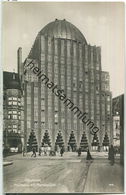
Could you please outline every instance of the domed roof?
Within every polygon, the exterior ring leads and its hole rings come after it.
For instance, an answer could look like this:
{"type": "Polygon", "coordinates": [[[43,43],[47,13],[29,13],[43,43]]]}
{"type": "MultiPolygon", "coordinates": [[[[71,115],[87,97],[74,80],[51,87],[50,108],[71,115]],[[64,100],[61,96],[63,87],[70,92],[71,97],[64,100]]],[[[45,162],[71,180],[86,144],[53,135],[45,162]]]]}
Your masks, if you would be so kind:
{"type": "Polygon", "coordinates": [[[64,19],[65,20],[60,20],[56,19],[56,20],[48,24],[39,32],[41,35],[45,35],[50,36],[56,38],[70,39],[73,40],[86,44],[87,44],[87,42],[85,38],[81,32],[72,24],[64,19]]]}

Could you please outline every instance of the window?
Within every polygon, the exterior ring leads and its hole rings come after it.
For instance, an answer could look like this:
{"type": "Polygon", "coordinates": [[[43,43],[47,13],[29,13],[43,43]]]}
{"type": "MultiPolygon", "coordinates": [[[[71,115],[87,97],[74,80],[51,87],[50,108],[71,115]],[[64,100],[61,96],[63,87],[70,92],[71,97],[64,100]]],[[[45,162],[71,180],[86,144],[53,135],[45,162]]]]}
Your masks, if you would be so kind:
{"type": "Polygon", "coordinates": [[[8,100],[12,100],[12,97],[9,97],[8,100]]]}
{"type": "Polygon", "coordinates": [[[85,74],[85,82],[88,82],[88,74],[85,74]]]}
{"type": "Polygon", "coordinates": [[[10,101],[9,100],[8,105],[12,105],[12,101],[10,101]]]}
{"type": "Polygon", "coordinates": [[[96,79],[99,80],[99,73],[96,73],[96,79]]]}
{"type": "Polygon", "coordinates": [[[110,109],[110,105],[107,105],[107,110],[109,113],[110,109]]]}
{"type": "Polygon", "coordinates": [[[70,46],[70,41],[67,41],[67,54],[69,58],[70,56],[70,50],[71,44],[70,46]]]}
{"type": "Polygon", "coordinates": [[[13,97],[13,100],[17,100],[17,97],[13,97]]]}
{"type": "Polygon", "coordinates": [[[8,119],[11,119],[11,115],[8,115],[8,119]]]}
{"type": "Polygon", "coordinates": [[[88,83],[86,83],[85,87],[85,91],[88,92],[88,83]]]}
{"type": "Polygon", "coordinates": [[[17,133],[17,129],[14,129],[13,132],[17,133]]]}
{"type": "Polygon", "coordinates": [[[61,40],[61,56],[64,56],[64,40],[61,40]]]}
{"type": "Polygon", "coordinates": [[[111,96],[107,95],[107,101],[110,101],[110,97],[111,96]]]}
{"type": "Polygon", "coordinates": [[[13,115],[13,119],[17,119],[17,115],[13,115]]]}
{"type": "Polygon", "coordinates": [[[99,64],[97,62],[96,66],[96,70],[99,70],[99,64]]]}
{"type": "Polygon", "coordinates": [[[12,130],[10,129],[8,129],[8,132],[12,132],[12,130]]]}
{"type": "Polygon", "coordinates": [[[82,89],[83,88],[83,84],[82,81],[79,81],[79,88],[82,89]]]}
{"type": "Polygon", "coordinates": [[[96,97],[97,102],[99,102],[100,98],[100,96],[98,94],[96,97]]]}
{"type": "Polygon", "coordinates": [[[109,75],[107,73],[105,77],[107,81],[108,79],[109,81],[109,75]]]}
{"type": "Polygon", "coordinates": [[[97,85],[96,88],[97,91],[99,91],[99,85],[97,85]]]}
{"type": "Polygon", "coordinates": [[[8,114],[12,114],[12,111],[8,111],[8,114]]]}
{"type": "Polygon", "coordinates": [[[17,114],[17,111],[13,111],[13,114],[17,114]]]}
{"type": "Polygon", "coordinates": [[[76,43],[74,43],[73,46],[73,53],[74,57],[76,57],[76,53],[77,55],[76,50],[76,43]]]}
{"type": "Polygon", "coordinates": [[[17,105],[17,102],[13,102],[13,105],[17,105]]]}
{"type": "Polygon", "coordinates": [[[87,101],[88,103],[88,94],[85,94],[85,103],[87,101]]]}

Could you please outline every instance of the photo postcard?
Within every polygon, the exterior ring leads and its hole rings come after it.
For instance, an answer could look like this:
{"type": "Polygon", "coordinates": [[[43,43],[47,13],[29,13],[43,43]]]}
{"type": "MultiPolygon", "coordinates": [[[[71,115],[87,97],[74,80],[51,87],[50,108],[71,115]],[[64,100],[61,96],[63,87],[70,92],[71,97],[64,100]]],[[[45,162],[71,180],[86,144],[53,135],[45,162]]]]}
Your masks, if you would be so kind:
{"type": "Polygon", "coordinates": [[[119,194],[124,193],[124,41],[124,16],[125,4],[122,2],[34,2],[4,2],[2,4],[2,53],[3,75],[3,181],[3,192],[10,195],[13,194],[31,193],[35,194],[40,193],[97,193],[119,194]]]}

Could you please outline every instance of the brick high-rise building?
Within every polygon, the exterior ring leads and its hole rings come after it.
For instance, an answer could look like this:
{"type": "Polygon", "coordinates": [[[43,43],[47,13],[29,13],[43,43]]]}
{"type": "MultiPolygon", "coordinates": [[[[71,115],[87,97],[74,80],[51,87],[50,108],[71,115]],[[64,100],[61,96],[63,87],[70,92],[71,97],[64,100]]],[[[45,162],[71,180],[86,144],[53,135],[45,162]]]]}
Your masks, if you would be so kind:
{"type": "MultiPolygon", "coordinates": [[[[91,46],[86,40],[82,33],[72,24],[65,20],[60,20],[56,19],[56,20],[46,25],[38,34],[23,67],[21,59],[21,49],[19,49],[18,62],[19,77],[22,79],[22,84],[24,92],[24,129],[25,145],[27,145],[29,136],[32,130],[34,130],[37,140],[38,146],[42,145],[44,135],[47,134],[52,147],[64,145],[65,149],[70,149],[74,150],[78,147],[83,145],[83,150],[85,145],[81,143],[83,133],[86,141],[85,147],[89,146],[93,150],[97,150],[98,148],[102,148],[105,135],[109,137],[109,142],[112,142],[112,104],[109,82],[109,73],[102,71],[101,62],[101,48],[96,46],[91,46]],[[99,129],[97,133],[97,140],[95,140],[93,135],[91,135],[89,126],[85,124],[65,104],[44,84],[39,76],[35,75],[30,66],[26,66],[32,61],[36,67],[36,71],[41,70],[49,79],[49,81],[54,83],[58,88],[63,90],[64,94],[83,112],[86,113],[87,118],[93,121],[94,123],[99,129]]],[[[47,146],[49,141],[45,141],[46,142],[47,146]]]]}

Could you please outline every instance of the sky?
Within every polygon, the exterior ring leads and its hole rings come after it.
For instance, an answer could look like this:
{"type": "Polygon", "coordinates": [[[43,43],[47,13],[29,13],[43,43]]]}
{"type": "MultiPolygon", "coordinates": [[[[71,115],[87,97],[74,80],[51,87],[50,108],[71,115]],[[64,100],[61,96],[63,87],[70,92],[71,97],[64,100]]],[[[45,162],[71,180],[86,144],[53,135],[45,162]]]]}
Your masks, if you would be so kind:
{"type": "Polygon", "coordinates": [[[124,3],[112,2],[114,3],[106,2],[107,3],[100,2],[96,3],[92,2],[52,2],[3,2],[2,13],[2,58],[3,70],[12,72],[13,71],[17,72],[17,49],[22,46],[23,58],[23,62],[29,53],[31,48],[38,33],[45,25],[57,19],[65,19],[73,24],[82,32],[88,43],[88,44],[92,45],[101,46],[102,71],[108,71],[110,75],[110,89],[112,92],[113,97],[115,97],[123,93],[124,93],[124,3]]]}

